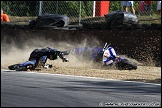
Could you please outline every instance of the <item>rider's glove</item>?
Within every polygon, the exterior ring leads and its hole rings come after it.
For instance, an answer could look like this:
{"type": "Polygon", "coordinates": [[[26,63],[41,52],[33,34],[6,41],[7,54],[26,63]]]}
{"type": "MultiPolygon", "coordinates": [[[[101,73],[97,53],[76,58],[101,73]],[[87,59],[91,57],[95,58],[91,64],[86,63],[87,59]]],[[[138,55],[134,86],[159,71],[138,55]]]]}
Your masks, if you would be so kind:
{"type": "Polygon", "coordinates": [[[62,62],[68,62],[69,60],[65,58],[61,59],[64,61],[62,62]]]}

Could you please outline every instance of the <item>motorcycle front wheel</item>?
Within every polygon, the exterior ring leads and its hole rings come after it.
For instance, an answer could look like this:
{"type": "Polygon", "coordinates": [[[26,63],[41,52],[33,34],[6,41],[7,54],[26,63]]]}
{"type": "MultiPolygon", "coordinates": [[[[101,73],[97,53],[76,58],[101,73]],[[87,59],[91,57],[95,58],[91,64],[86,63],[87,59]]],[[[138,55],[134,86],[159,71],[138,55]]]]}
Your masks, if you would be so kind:
{"type": "Polygon", "coordinates": [[[7,67],[11,70],[22,71],[27,71],[28,70],[27,66],[29,66],[31,67],[29,68],[30,70],[34,69],[32,65],[30,66],[30,65],[25,66],[21,67],[23,66],[20,66],[20,64],[13,64],[15,65],[11,65],[7,67]]]}
{"type": "Polygon", "coordinates": [[[19,69],[20,68],[20,64],[16,64],[8,66],[8,69],[13,70],[19,69]]]}

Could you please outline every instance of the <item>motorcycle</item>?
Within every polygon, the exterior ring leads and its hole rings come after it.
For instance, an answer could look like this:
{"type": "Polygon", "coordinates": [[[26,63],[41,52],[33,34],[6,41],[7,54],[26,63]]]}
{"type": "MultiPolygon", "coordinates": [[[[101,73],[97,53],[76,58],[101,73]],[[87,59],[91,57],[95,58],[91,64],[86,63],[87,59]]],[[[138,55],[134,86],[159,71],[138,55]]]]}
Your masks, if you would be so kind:
{"type": "MultiPolygon", "coordinates": [[[[104,47],[98,47],[88,48],[90,47],[78,48],[72,49],[71,54],[76,55],[78,57],[82,56],[81,55],[88,60],[90,60],[94,62],[95,63],[104,64],[102,63],[103,55],[104,51],[108,48],[110,44],[108,45],[106,42],[104,47]]],[[[118,56],[120,57],[117,57],[116,61],[114,61],[112,65],[115,65],[116,68],[120,70],[135,70],[137,69],[137,65],[134,63],[125,58],[118,56]]]]}
{"type": "MultiPolygon", "coordinates": [[[[8,69],[18,71],[27,71],[28,69],[31,70],[36,70],[35,63],[36,65],[36,60],[32,60],[34,61],[26,61],[22,63],[15,64],[8,66],[8,69]]],[[[61,52],[65,55],[68,55],[70,52],[70,50],[65,50],[67,51],[63,51],[61,52]]],[[[46,68],[52,68],[52,65],[48,64],[47,64],[43,67],[46,68]]],[[[38,66],[42,66],[43,65],[39,64],[41,62],[38,62],[38,66]]],[[[39,70],[40,70],[40,69],[39,68],[39,70]]]]}
{"type": "Polygon", "coordinates": [[[136,70],[137,69],[137,65],[126,59],[122,57],[120,57],[116,60],[118,61],[114,61],[116,62],[114,63],[117,69],[122,70],[136,70]]]}
{"type": "Polygon", "coordinates": [[[26,61],[24,62],[19,64],[15,64],[8,66],[8,69],[18,71],[27,71],[28,69],[32,70],[36,69],[33,67],[35,66],[34,62],[30,61],[26,61]],[[26,68],[29,67],[31,68],[26,68]]]}

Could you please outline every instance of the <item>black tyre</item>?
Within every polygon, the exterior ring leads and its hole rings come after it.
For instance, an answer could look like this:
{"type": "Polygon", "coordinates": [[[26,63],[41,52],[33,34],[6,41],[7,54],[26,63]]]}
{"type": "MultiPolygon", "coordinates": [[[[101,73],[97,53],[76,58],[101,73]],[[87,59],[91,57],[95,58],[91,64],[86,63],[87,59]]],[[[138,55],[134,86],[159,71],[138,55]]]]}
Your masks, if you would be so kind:
{"type": "Polygon", "coordinates": [[[117,16],[110,22],[110,29],[113,30],[117,30],[115,29],[120,30],[122,28],[123,20],[123,16],[121,14],[117,16]]]}
{"type": "Polygon", "coordinates": [[[16,64],[8,66],[8,69],[13,70],[19,69],[20,68],[20,64],[16,64]]]}
{"type": "Polygon", "coordinates": [[[142,29],[145,30],[150,30],[151,28],[151,24],[142,24],[142,29]]]}
{"type": "Polygon", "coordinates": [[[36,21],[35,20],[31,20],[30,22],[29,20],[29,28],[34,28],[36,24],[36,21]]]}
{"type": "Polygon", "coordinates": [[[122,24],[114,22],[112,22],[110,26],[110,29],[113,30],[120,30],[122,28],[122,24]]]}
{"type": "Polygon", "coordinates": [[[119,70],[136,70],[137,69],[137,65],[134,64],[130,62],[126,59],[125,59],[120,62],[116,64],[118,65],[116,65],[119,70]]]}
{"type": "Polygon", "coordinates": [[[132,30],[142,29],[142,24],[134,23],[131,25],[132,30]]]}
{"type": "Polygon", "coordinates": [[[152,29],[150,30],[161,30],[161,24],[158,24],[152,23],[150,28],[152,29]]]}
{"type": "Polygon", "coordinates": [[[54,26],[60,27],[64,27],[65,23],[63,20],[60,21],[54,24],[54,26]]]}
{"type": "Polygon", "coordinates": [[[122,26],[122,30],[131,30],[131,24],[123,23],[122,26]]]}
{"type": "Polygon", "coordinates": [[[89,24],[88,23],[84,23],[82,24],[84,29],[88,29],[89,28],[89,24]]]}

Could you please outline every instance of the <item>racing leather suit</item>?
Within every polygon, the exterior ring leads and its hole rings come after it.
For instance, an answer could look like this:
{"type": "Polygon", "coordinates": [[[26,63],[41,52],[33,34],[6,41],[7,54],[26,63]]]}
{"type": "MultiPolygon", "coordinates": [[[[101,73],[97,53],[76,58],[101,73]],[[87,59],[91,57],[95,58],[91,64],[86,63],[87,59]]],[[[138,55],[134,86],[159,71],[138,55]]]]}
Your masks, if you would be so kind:
{"type": "Polygon", "coordinates": [[[104,51],[103,58],[103,65],[111,65],[116,59],[117,54],[113,47],[109,47],[104,51]]]}
{"type": "Polygon", "coordinates": [[[35,68],[38,66],[45,66],[45,64],[47,60],[48,59],[53,60],[57,59],[58,56],[64,61],[62,62],[66,62],[69,61],[65,58],[63,53],[62,52],[52,48],[47,47],[47,48],[40,49],[36,49],[30,54],[29,61],[33,61],[35,64],[35,68]]]}

